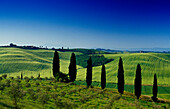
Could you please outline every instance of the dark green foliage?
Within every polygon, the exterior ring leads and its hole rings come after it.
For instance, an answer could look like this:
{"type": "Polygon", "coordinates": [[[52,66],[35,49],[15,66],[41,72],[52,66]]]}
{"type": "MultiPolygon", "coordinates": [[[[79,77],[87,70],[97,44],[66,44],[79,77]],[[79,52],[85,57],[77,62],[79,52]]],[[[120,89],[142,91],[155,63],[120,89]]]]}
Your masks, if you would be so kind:
{"type": "Polygon", "coordinates": [[[31,77],[32,81],[34,78],[32,75],[31,77]]]}
{"type": "Polygon", "coordinates": [[[20,79],[20,76],[17,76],[17,79],[20,79]]]}
{"type": "Polygon", "coordinates": [[[2,75],[3,78],[6,79],[7,78],[7,74],[2,75]]]}
{"type": "Polygon", "coordinates": [[[56,80],[60,82],[69,82],[68,75],[69,74],[65,74],[61,72],[58,72],[56,75],[56,80]]]}
{"type": "Polygon", "coordinates": [[[51,87],[47,86],[43,88],[47,91],[50,91],[51,89],[51,87]]]}
{"type": "Polygon", "coordinates": [[[40,74],[40,72],[37,78],[39,81],[41,79],[40,74]]]}
{"type": "MultiPolygon", "coordinates": [[[[90,54],[91,57],[93,61],[92,64],[94,66],[99,66],[103,64],[109,63],[110,62],[114,60],[112,59],[108,59],[103,56],[104,55],[98,54],[91,54],[93,55],[90,54]]],[[[89,54],[83,54],[81,55],[77,55],[76,58],[77,65],[79,65],[85,68],[87,68],[87,62],[89,58],[89,54]]]]}
{"type": "Polygon", "coordinates": [[[14,77],[10,77],[11,80],[14,80],[14,77]]]}
{"type": "Polygon", "coordinates": [[[31,84],[27,82],[25,85],[25,87],[31,87],[31,84]]]}
{"type": "Polygon", "coordinates": [[[4,78],[0,77],[0,81],[4,78]]]}
{"type": "Polygon", "coordinates": [[[86,81],[88,87],[91,85],[92,81],[92,61],[91,56],[87,62],[87,68],[86,81]]]}
{"type": "Polygon", "coordinates": [[[45,80],[48,80],[48,77],[45,77],[45,80]]]}
{"type": "Polygon", "coordinates": [[[55,51],[53,61],[53,76],[56,77],[57,73],[61,72],[60,71],[60,68],[59,61],[60,63],[59,59],[59,55],[57,51],[55,51]]]}
{"type": "Polygon", "coordinates": [[[73,52],[70,60],[69,71],[69,73],[70,81],[73,82],[75,81],[77,73],[76,64],[76,58],[74,53],[73,52]]]}
{"type": "Polygon", "coordinates": [[[44,105],[48,102],[49,98],[47,94],[45,93],[40,92],[38,95],[38,99],[41,104],[43,105],[43,109],[44,109],[44,105]]]}
{"type": "Polygon", "coordinates": [[[36,82],[35,85],[38,86],[40,85],[39,82],[36,82]]]}
{"type": "Polygon", "coordinates": [[[21,80],[17,80],[19,79],[15,80],[17,84],[18,82],[18,84],[21,83],[21,80]]]}
{"type": "Polygon", "coordinates": [[[37,98],[38,97],[33,89],[28,89],[27,92],[29,94],[29,98],[35,101],[37,98]]]}
{"type": "Polygon", "coordinates": [[[134,84],[135,88],[135,94],[137,98],[138,100],[141,95],[142,82],[141,79],[142,81],[141,74],[141,68],[139,63],[137,66],[136,73],[135,84],[134,82],[135,86],[134,84]]]}
{"type": "Polygon", "coordinates": [[[124,79],[124,75],[123,64],[121,56],[119,60],[118,73],[118,77],[117,75],[118,79],[118,92],[122,94],[123,94],[124,90],[124,82],[125,84],[124,79]]]}
{"type": "Polygon", "coordinates": [[[8,93],[8,94],[13,101],[14,103],[15,108],[18,108],[18,104],[17,104],[19,100],[23,98],[26,94],[21,88],[19,84],[12,84],[12,85],[9,90],[8,93]]]}
{"type": "Polygon", "coordinates": [[[153,87],[153,98],[152,96],[153,101],[157,101],[157,95],[158,91],[157,80],[156,74],[154,74],[154,78],[153,87]]]}
{"type": "Polygon", "coordinates": [[[21,72],[21,81],[23,78],[23,76],[21,72]]]}
{"type": "Polygon", "coordinates": [[[0,87],[1,93],[2,94],[5,88],[5,84],[4,83],[0,83],[0,87]]]}
{"type": "Polygon", "coordinates": [[[102,67],[101,78],[101,87],[103,90],[106,86],[106,76],[105,65],[103,63],[102,67]]]}
{"type": "Polygon", "coordinates": [[[29,79],[26,75],[24,78],[25,80],[28,79],[29,79]]]}
{"type": "Polygon", "coordinates": [[[30,80],[31,79],[27,78],[24,80],[28,83],[30,80]]]}
{"type": "Polygon", "coordinates": [[[31,80],[27,77],[24,78],[27,83],[31,80]]]}
{"type": "Polygon", "coordinates": [[[11,81],[10,80],[6,80],[5,82],[5,86],[7,87],[11,87],[10,86],[11,81]]]}

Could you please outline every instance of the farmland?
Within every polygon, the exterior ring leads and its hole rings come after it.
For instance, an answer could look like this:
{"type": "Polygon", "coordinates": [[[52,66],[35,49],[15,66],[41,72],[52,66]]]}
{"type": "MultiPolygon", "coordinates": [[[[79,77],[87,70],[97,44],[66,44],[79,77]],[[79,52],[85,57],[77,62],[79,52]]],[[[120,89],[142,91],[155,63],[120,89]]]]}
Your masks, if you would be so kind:
{"type": "MultiPolygon", "coordinates": [[[[82,50],[73,50],[76,55],[77,59],[77,81],[80,80],[85,80],[86,74],[86,70],[85,66],[88,56],[93,56],[92,61],[96,59],[96,63],[102,62],[107,59],[105,66],[106,66],[106,76],[107,82],[112,83],[117,83],[117,77],[118,61],[120,56],[122,57],[123,61],[124,70],[125,78],[125,84],[131,88],[126,88],[124,89],[130,92],[133,92],[133,88],[132,84],[134,83],[134,78],[137,64],[139,63],[141,65],[142,71],[142,84],[147,85],[152,85],[153,83],[153,77],[154,73],[156,73],[158,77],[158,85],[163,86],[165,86],[165,88],[160,88],[159,91],[160,91],[158,97],[169,99],[170,98],[169,94],[170,90],[168,86],[170,86],[169,77],[170,79],[170,54],[156,53],[136,53],[114,54],[107,54],[103,52],[92,51],[82,50]],[[80,60],[82,57],[81,63],[85,63],[82,65],[80,64],[80,60]],[[84,55],[87,55],[84,59],[83,58],[84,55]],[[90,54],[87,53],[90,52],[94,52],[90,54]],[[97,58],[101,58],[101,60],[99,59],[97,58]]],[[[10,77],[15,77],[20,76],[21,72],[25,76],[31,77],[32,76],[36,77],[40,73],[42,78],[47,77],[52,77],[52,62],[54,51],[52,50],[35,50],[27,49],[11,48],[7,48],[1,47],[0,50],[0,73],[3,74],[7,74],[9,78],[10,77]]],[[[68,69],[70,58],[72,51],[67,51],[65,52],[60,52],[59,51],[61,72],[66,73],[68,73],[68,69]]],[[[93,81],[100,81],[101,69],[101,65],[97,65],[93,67],[93,81]]],[[[151,87],[153,86],[147,86],[145,87],[150,87],[148,92],[143,92],[143,94],[151,95],[151,87]]],[[[115,88],[114,86],[111,88],[115,88]]]]}

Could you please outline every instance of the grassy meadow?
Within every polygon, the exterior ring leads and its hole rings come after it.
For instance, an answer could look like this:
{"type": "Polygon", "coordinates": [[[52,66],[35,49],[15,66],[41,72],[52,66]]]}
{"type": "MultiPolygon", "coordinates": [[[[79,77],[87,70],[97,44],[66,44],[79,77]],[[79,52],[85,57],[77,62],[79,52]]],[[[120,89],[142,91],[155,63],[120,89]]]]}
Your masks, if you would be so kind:
{"type": "Polygon", "coordinates": [[[28,78],[24,80],[16,79],[5,79],[1,80],[1,87],[3,83],[6,89],[2,90],[1,89],[0,100],[0,108],[3,109],[8,109],[15,108],[16,106],[13,93],[15,89],[16,90],[18,90],[19,92],[16,91],[15,94],[19,94],[19,96],[17,96],[17,108],[32,109],[54,109],[58,108],[73,109],[77,108],[78,109],[95,109],[93,108],[100,109],[123,108],[134,109],[144,108],[147,109],[158,108],[160,109],[169,108],[169,104],[170,102],[163,100],[159,99],[157,103],[152,101],[152,99],[148,96],[141,96],[139,100],[137,100],[135,96],[132,93],[126,92],[121,96],[120,95],[117,91],[116,89],[111,89],[107,88],[103,90],[99,87],[91,88],[86,88],[86,86],[78,85],[76,85],[72,83],[68,83],[56,82],[56,81],[52,79],[40,80],[35,79],[28,80],[28,78]],[[18,86],[17,89],[16,88],[15,86],[18,86]]]}
{"type": "MultiPolygon", "coordinates": [[[[136,68],[138,62],[141,66],[142,70],[142,84],[147,86],[151,88],[148,89],[151,90],[153,82],[153,76],[155,72],[157,74],[158,84],[161,87],[166,87],[164,88],[159,89],[159,93],[158,97],[169,99],[170,99],[170,88],[169,90],[170,84],[170,54],[156,53],[135,53],[113,54],[108,54],[104,52],[100,52],[93,50],[90,51],[82,49],[78,49],[76,50],[62,52],[59,52],[60,60],[60,66],[61,72],[66,73],[68,73],[68,68],[70,61],[71,53],[74,51],[75,55],[76,54],[78,66],[77,64],[77,81],[80,80],[85,80],[86,76],[86,70],[85,65],[81,65],[80,62],[86,64],[86,59],[87,61],[88,56],[92,56],[92,62],[94,59],[96,63],[105,63],[106,69],[106,78],[107,82],[115,84],[116,82],[117,84],[117,74],[119,57],[121,56],[123,60],[124,71],[125,79],[125,84],[130,88],[125,88],[128,92],[133,92],[133,87],[130,87],[133,85],[135,76],[136,68]],[[86,55],[86,57],[82,56],[86,55]],[[166,90],[166,92],[163,91],[166,90]]],[[[31,77],[32,76],[37,77],[40,72],[41,77],[45,78],[46,77],[52,77],[52,63],[54,52],[54,50],[35,50],[29,49],[11,48],[0,47],[0,74],[7,74],[9,78],[10,77],[15,77],[20,76],[21,72],[25,76],[31,77]]],[[[96,64],[98,65],[94,65],[93,70],[93,81],[100,81],[101,69],[101,65],[96,64]]],[[[144,93],[143,91],[143,94],[151,95],[152,92],[144,93]]],[[[114,86],[111,88],[115,88],[114,86]]]]}

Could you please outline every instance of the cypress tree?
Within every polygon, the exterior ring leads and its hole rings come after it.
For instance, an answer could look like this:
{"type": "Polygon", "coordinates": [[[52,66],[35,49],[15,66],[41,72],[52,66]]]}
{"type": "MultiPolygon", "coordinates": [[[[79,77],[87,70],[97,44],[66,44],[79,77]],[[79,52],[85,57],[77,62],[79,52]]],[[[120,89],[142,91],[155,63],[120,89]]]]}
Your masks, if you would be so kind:
{"type": "Polygon", "coordinates": [[[153,100],[153,101],[157,101],[157,95],[158,91],[157,80],[156,74],[154,74],[154,78],[153,87],[153,98],[152,96],[153,100]]]}
{"type": "Polygon", "coordinates": [[[135,85],[135,94],[137,97],[138,100],[141,95],[141,90],[142,86],[141,83],[142,85],[141,79],[142,81],[141,74],[141,68],[139,63],[137,66],[136,72],[135,85]]]}
{"type": "Polygon", "coordinates": [[[105,65],[103,63],[102,67],[101,78],[101,87],[103,90],[106,86],[106,76],[105,65]]]}
{"type": "Polygon", "coordinates": [[[58,72],[59,74],[60,70],[59,59],[59,55],[57,51],[55,51],[53,59],[53,75],[55,78],[58,72]]]}
{"type": "Polygon", "coordinates": [[[119,66],[118,71],[118,77],[117,75],[118,79],[118,92],[122,94],[123,94],[124,90],[124,74],[123,65],[122,58],[120,57],[119,61],[119,65],[118,68],[119,66]]]}
{"type": "Polygon", "coordinates": [[[23,78],[23,76],[21,72],[21,81],[23,78]]]}
{"type": "Polygon", "coordinates": [[[69,73],[70,81],[73,82],[75,81],[77,72],[76,65],[76,58],[74,53],[73,52],[70,60],[69,71],[69,73]]]}
{"type": "Polygon", "coordinates": [[[92,61],[91,56],[87,62],[87,71],[86,78],[87,86],[89,87],[91,85],[92,81],[92,61]]]}

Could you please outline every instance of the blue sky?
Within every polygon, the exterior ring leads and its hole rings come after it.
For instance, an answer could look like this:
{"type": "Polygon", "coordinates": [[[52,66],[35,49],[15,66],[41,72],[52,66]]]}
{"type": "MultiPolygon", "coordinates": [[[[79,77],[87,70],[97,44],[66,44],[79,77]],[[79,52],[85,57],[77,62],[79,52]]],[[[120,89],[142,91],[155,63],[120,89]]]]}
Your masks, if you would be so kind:
{"type": "Polygon", "coordinates": [[[101,0],[0,0],[0,45],[8,44],[12,42],[21,45],[34,45],[39,46],[41,45],[51,47],[62,47],[60,46],[69,47],[97,48],[112,48],[110,49],[119,48],[149,48],[156,47],[169,48],[170,46],[170,1],[166,0],[101,0]]]}

